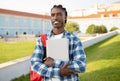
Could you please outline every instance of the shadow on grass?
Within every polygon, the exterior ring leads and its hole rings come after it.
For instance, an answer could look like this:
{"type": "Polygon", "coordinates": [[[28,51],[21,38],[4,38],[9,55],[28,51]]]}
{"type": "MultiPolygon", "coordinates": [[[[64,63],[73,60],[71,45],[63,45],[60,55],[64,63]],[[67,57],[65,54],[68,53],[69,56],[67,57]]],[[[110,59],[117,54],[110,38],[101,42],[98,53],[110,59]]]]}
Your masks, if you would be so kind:
{"type": "Polygon", "coordinates": [[[81,81],[120,81],[120,68],[118,67],[108,67],[110,68],[106,68],[99,70],[97,70],[92,72],[80,74],[80,77],[81,81]]]}

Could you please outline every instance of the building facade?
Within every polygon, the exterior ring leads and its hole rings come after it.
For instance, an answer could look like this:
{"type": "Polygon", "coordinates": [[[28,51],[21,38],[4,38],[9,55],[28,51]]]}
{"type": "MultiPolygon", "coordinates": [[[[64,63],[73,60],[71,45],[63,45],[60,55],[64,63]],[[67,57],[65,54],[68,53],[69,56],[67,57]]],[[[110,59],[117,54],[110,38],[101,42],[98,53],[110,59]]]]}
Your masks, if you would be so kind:
{"type": "Polygon", "coordinates": [[[50,20],[50,16],[44,15],[35,14],[22,12],[9,10],[1,9],[0,10],[0,35],[7,36],[13,36],[25,34],[33,34],[38,35],[42,33],[47,33],[52,27],[50,20]]]}
{"type": "MultiPolygon", "coordinates": [[[[13,36],[25,34],[31,34],[38,35],[42,33],[46,33],[50,31],[52,27],[50,19],[50,16],[48,15],[44,15],[29,13],[17,11],[10,10],[0,9],[0,37],[1,35],[4,36],[13,36]]],[[[116,27],[120,28],[120,10],[115,10],[117,11],[113,10],[115,11],[105,11],[101,12],[103,11],[96,13],[98,14],[93,14],[85,16],[77,16],[79,15],[72,17],[74,16],[69,16],[68,19],[68,21],[73,21],[78,23],[80,27],[80,31],[84,33],[85,33],[88,26],[92,24],[99,25],[105,25],[108,30],[109,31],[111,27],[115,26],[116,27]]]]}
{"type": "Polygon", "coordinates": [[[108,31],[114,26],[118,28],[120,28],[120,10],[116,10],[118,11],[112,11],[98,12],[98,14],[93,14],[86,16],[79,16],[69,17],[68,21],[73,21],[78,23],[80,27],[80,31],[83,33],[85,33],[88,26],[92,24],[98,25],[102,25],[106,26],[106,27],[108,31]]]}

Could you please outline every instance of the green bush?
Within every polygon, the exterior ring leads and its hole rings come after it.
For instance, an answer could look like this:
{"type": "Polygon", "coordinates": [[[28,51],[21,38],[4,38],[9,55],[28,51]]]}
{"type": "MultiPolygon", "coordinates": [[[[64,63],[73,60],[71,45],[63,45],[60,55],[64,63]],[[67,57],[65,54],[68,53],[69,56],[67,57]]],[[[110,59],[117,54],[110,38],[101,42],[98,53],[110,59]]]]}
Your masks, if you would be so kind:
{"type": "Polygon", "coordinates": [[[79,24],[75,22],[70,21],[68,22],[67,22],[65,26],[65,30],[66,30],[71,33],[75,32],[79,32],[79,24]]]}
{"type": "Polygon", "coordinates": [[[86,31],[86,33],[93,34],[97,32],[96,29],[97,31],[97,27],[93,24],[89,26],[88,27],[86,31]]]}
{"type": "Polygon", "coordinates": [[[107,33],[107,29],[104,25],[100,25],[99,28],[98,32],[99,31],[98,33],[107,33]]]}
{"type": "Polygon", "coordinates": [[[118,28],[114,26],[112,27],[111,27],[110,31],[113,31],[118,29],[118,28]]]}
{"type": "Polygon", "coordinates": [[[90,24],[92,25],[89,25],[86,31],[86,33],[90,34],[101,33],[107,33],[107,28],[103,25],[97,26],[99,25],[90,24]]]}

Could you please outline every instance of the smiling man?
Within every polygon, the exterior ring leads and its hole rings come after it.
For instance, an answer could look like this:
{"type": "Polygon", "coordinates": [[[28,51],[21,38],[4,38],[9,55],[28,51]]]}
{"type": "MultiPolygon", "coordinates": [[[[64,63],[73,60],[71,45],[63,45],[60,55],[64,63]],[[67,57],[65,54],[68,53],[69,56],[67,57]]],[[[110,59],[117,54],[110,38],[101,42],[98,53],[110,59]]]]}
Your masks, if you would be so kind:
{"type": "Polygon", "coordinates": [[[79,38],[72,34],[67,32],[64,28],[67,21],[67,13],[66,8],[63,8],[62,5],[54,5],[52,9],[51,10],[51,22],[53,27],[50,33],[47,34],[47,38],[49,39],[53,38],[57,39],[66,38],[69,40],[69,60],[68,62],[61,60],[56,59],[49,57],[43,58],[44,56],[43,43],[42,45],[41,38],[39,39],[38,40],[36,44],[35,50],[32,56],[31,61],[32,69],[39,74],[45,77],[43,81],[80,81],[79,76],[78,78],[78,73],[80,73],[85,72],[86,66],[86,56],[83,49],[82,44],[79,38]],[[43,61],[44,59],[44,63],[43,61]]]}

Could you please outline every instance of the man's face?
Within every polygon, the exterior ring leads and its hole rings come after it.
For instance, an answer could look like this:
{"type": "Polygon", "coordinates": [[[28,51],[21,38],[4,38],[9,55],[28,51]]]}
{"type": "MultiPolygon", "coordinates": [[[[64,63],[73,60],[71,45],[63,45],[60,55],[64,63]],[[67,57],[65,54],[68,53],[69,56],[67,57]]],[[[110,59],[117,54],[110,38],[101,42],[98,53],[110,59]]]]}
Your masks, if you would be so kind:
{"type": "Polygon", "coordinates": [[[53,8],[51,11],[51,21],[54,28],[59,28],[64,27],[65,22],[66,18],[65,13],[62,9],[58,8],[53,8]]]}

